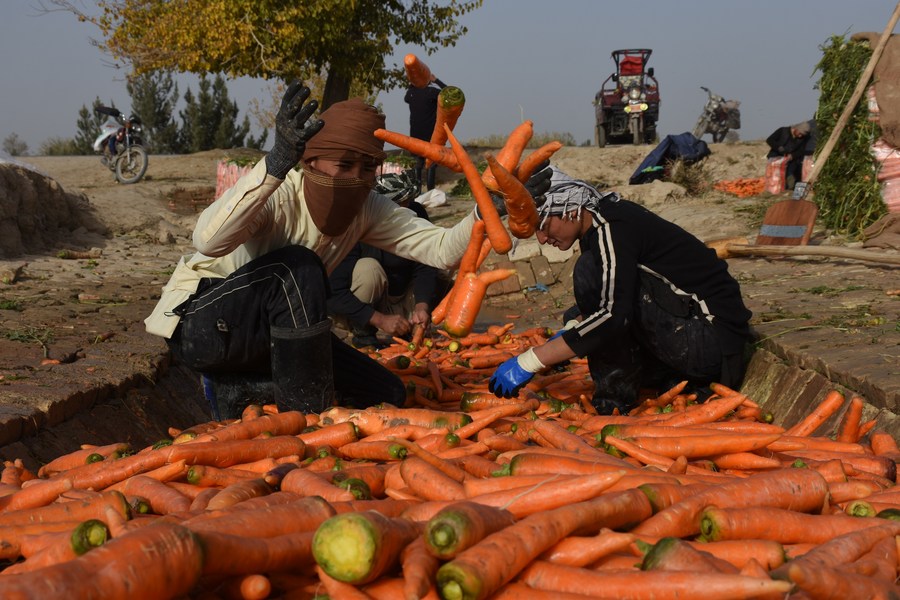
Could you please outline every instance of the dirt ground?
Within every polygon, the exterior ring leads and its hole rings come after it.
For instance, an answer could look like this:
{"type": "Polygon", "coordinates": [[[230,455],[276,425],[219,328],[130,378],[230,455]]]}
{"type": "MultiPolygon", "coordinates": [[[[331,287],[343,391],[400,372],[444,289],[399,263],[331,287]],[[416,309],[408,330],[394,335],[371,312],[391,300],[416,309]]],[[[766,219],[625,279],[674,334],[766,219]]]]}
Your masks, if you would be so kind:
{"type": "MultiPolygon", "coordinates": [[[[23,255],[0,257],[0,425],[0,457],[26,456],[41,460],[75,448],[72,444],[116,441],[125,437],[156,439],[170,427],[184,427],[204,419],[203,407],[182,396],[201,398],[194,379],[181,378],[189,383],[148,393],[133,390],[154,382],[168,367],[165,343],[143,331],[143,324],[180,255],[191,252],[190,233],[197,215],[214,196],[217,164],[227,153],[214,151],[185,156],[151,156],[146,179],[134,185],[120,186],[96,157],[27,157],[21,160],[39,175],[51,179],[50,187],[60,187],[76,210],[58,212],[51,227],[32,223],[29,237],[41,242],[23,255]],[[119,410],[103,408],[110,398],[118,402],[119,410]],[[81,402],[71,402],[72,395],[82,394],[81,402]],[[159,394],[169,395],[161,405],[159,394]]],[[[850,335],[870,339],[874,351],[898,374],[898,302],[885,292],[898,287],[897,267],[869,266],[847,261],[739,259],[729,263],[764,334],[776,336],[833,317],[834,311],[855,315],[856,321],[813,327],[820,335],[813,343],[840,349],[850,335]],[[788,288],[802,290],[792,298],[788,288]]],[[[628,187],[627,180],[652,146],[565,147],[553,159],[563,171],[604,188],[613,188],[704,239],[756,235],[764,207],[778,198],[768,194],[742,199],[713,190],[693,197],[677,184],[659,182],[628,187]]],[[[733,144],[711,144],[712,155],[703,162],[707,178],[712,181],[764,176],[765,142],[740,142],[733,144]]],[[[536,324],[557,326],[561,312],[571,304],[571,290],[556,285],[547,295],[494,297],[488,310],[499,316],[513,309],[522,315],[521,328],[536,324]]],[[[41,204],[17,205],[16,166],[0,164],[3,206],[0,230],[13,219],[24,223],[41,204]]],[[[432,211],[436,223],[449,222],[470,209],[471,200],[450,198],[449,204],[432,211]]],[[[842,242],[817,229],[814,243],[833,244],[842,242]]],[[[439,188],[449,190],[453,183],[447,172],[439,174],[439,188]]]]}

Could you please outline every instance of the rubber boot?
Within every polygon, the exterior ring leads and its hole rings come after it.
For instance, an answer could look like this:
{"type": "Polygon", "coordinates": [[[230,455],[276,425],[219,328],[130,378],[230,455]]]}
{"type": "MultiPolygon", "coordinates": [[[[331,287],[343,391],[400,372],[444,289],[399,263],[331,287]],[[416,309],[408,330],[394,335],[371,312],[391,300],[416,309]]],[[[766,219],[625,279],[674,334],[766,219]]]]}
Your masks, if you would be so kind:
{"type": "Polygon", "coordinates": [[[305,414],[320,413],[334,405],[334,382],[333,377],[331,319],[327,318],[323,321],[308,328],[295,328],[271,327],[271,344],[272,381],[274,385],[274,398],[279,411],[298,411],[305,414]]]}
{"type": "Polygon", "coordinates": [[[205,374],[201,376],[204,394],[210,406],[212,417],[216,420],[223,420],[240,418],[244,409],[251,404],[263,405],[274,402],[274,388],[270,376],[245,373],[239,374],[205,374]]]}

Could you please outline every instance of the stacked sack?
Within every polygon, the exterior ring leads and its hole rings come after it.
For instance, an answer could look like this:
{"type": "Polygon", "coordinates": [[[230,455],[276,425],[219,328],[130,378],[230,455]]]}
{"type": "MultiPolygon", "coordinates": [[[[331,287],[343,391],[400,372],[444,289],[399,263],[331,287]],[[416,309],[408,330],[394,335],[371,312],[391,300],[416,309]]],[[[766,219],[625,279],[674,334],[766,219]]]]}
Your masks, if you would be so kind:
{"type": "MultiPolygon", "coordinates": [[[[878,139],[870,148],[876,163],[877,180],[882,184],[881,192],[882,198],[889,212],[900,213],[900,150],[890,145],[882,139],[878,139]]],[[[869,121],[878,122],[880,113],[875,93],[874,86],[869,86],[867,92],[869,116],[869,121]]]]}

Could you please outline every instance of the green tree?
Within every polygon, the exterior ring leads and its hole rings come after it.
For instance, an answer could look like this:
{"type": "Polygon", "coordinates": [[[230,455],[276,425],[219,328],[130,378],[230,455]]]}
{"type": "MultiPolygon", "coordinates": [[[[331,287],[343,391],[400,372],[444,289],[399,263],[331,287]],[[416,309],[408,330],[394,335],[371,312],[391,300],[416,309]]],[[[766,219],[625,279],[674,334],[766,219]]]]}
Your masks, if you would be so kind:
{"type": "Polygon", "coordinates": [[[13,132],[4,139],[2,145],[3,151],[10,156],[24,156],[28,154],[28,147],[26,142],[20,139],[17,133],[13,132]]]}
{"type": "MultiPolygon", "coordinates": [[[[101,129],[101,124],[106,121],[108,117],[95,112],[97,107],[102,105],[101,100],[97,96],[92,104],[91,111],[83,104],[78,114],[76,135],[74,139],[75,146],[78,154],[87,155],[93,153],[93,142],[100,133],[101,129]]],[[[115,107],[111,102],[110,106],[115,107]]]]}
{"type": "Polygon", "coordinates": [[[247,76],[289,80],[327,72],[322,97],[322,108],[349,97],[352,82],[362,82],[369,91],[393,89],[406,83],[402,64],[386,64],[396,44],[412,44],[429,55],[441,47],[453,46],[467,30],[456,19],[481,6],[483,0],[184,0],[97,0],[98,12],[88,13],[75,0],[46,0],[50,4],[61,7],[98,27],[102,38],[96,44],[114,58],[130,64],[135,74],[162,69],[199,73],[221,73],[233,78],[247,76]]]}
{"type": "Polygon", "coordinates": [[[239,110],[237,103],[229,99],[225,79],[218,75],[214,81],[212,87],[213,104],[215,108],[218,123],[214,131],[213,147],[225,149],[244,146],[244,140],[250,129],[249,117],[245,116],[241,127],[236,126],[239,110]]]}
{"type": "Polygon", "coordinates": [[[137,75],[129,78],[126,85],[131,101],[133,114],[140,118],[143,128],[143,141],[149,152],[156,153],[176,153],[180,151],[179,128],[173,117],[178,99],[178,87],[169,71],[155,71],[137,75]]]}
{"type": "Polygon", "coordinates": [[[204,74],[199,81],[199,89],[195,96],[189,87],[184,96],[185,108],[179,113],[182,120],[180,136],[183,151],[192,153],[217,148],[227,149],[244,146],[244,141],[250,129],[249,119],[246,115],[241,125],[236,126],[239,110],[237,103],[230,100],[225,79],[218,74],[212,82],[204,74]]]}

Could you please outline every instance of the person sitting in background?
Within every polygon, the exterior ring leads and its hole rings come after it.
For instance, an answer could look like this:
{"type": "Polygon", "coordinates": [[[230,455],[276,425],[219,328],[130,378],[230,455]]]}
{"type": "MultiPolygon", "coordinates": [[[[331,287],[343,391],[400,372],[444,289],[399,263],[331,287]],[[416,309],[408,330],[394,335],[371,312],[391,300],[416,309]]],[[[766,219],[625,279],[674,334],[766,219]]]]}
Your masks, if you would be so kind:
{"type": "Polygon", "coordinates": [[[803,160],[805,156],[812,156],[815,151],[817,141],[816,120],[809,120],[786,127],[780,127],[765,140],[771,149],[766,158],[788,157],[785,174],[785,189],[792,190],[797,182],[803,181],[803,160]]]}
{"type": "Polygon", "coordinates": [[[744,349],[749,337],[750,311],[745,307],[737,281],[728,272],[728,264],[689,232],[613,192],[599,193],[595,188],[552,167],[553,173],[545,201],[540,205],[537,241],[566,251],[578,240],[581,252],[572,275],[577,308],[566,313],[569,322],[546,343],[510,359],[499,366],[489,381],[489,390],[501,397],[515,397],[536,372],[578,356],[586,356],[595,388],[592,403],[600,414],[625,413],[637,404],[640,387],[665,390],[686,379],[698,396],[711,381],[735,388],[741,385],[745,369],[744,349]]]}
{"type": "MultiPolygon", "coordinates": [[[[409,105],[410,116],[409,120],[411,137],[430,142],[435,125],[437,116],[437,103],[439,92],[446,86],[438,77],[432,76],[432,80],[424,87],[409,86],[403,100],[409,105]]],[[[424,157],[416,156],[415,173],[415,179],[420,187],[424,183],[427,190],[434,190],[437,165],[433,164],[426,170],[424,157]]]]}
{"type": "MultiPolygon", "coordinates": [[[[379,330],[393,337],[408,336],[416,324],[428,328],[431,321],[431,310],[449,289],[449,278],[439,269],[401,257],[364,243],[358,243],[330,275],[331,295],[328,300],[328,311],[337,324],[348,328],[353,336],[350,343],[357,348],[381,345],[377,337],[379,330]]],[[[375,185],[375,191],[389,198],[422,219],[430,220],[426,208],[415,201],[418,187],[407,172],[379,176],[375,185]]]]}

